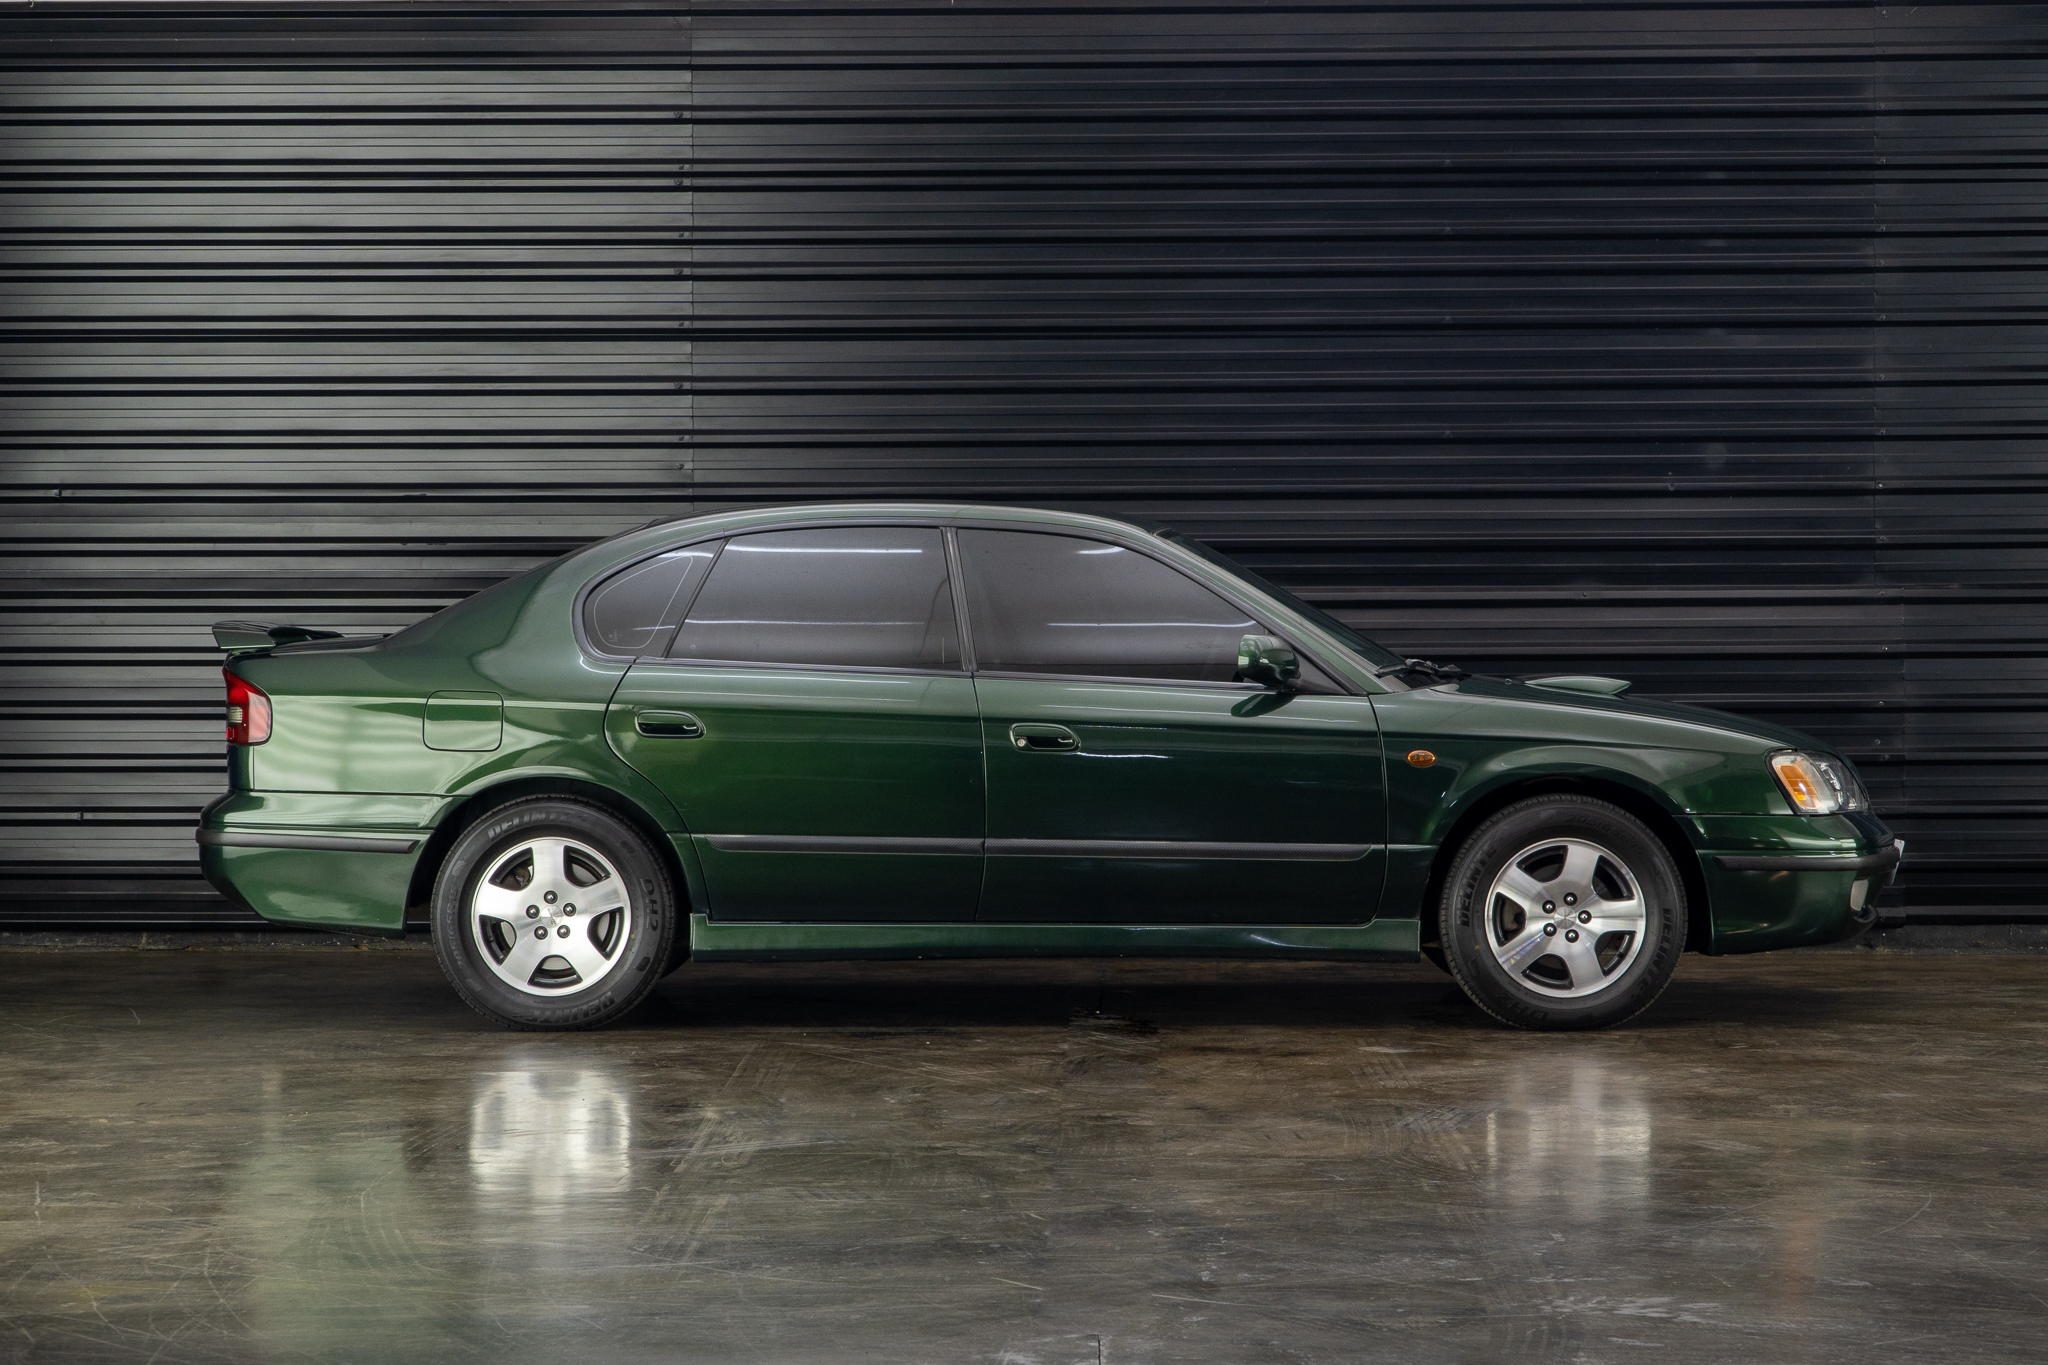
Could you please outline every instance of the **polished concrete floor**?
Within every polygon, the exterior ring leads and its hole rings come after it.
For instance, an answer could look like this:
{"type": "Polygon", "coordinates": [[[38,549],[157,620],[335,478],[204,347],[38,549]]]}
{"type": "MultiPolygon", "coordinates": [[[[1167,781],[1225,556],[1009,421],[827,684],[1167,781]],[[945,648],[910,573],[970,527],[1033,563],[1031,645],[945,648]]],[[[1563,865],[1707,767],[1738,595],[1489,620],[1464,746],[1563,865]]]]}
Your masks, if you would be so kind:
{"type": "Polygon", "coordinates": [[[1513,1034],[1480,1019],[1433,970],[1300,964],[1022,963],[685,967],[627,1027],[594,1035],[508,1035],[469,1014],[423,952],[319,951],[12,951],[0,953],[7,1045],[0,1107],[0,1359],[39,1361],[1037,1362],[1578,1361],[2042,1361],[2048,1343],[2048,957],[1847,952],[1685,963],[1663,1003],[1638,1026],[1587,1037],[1513,1034]]]}

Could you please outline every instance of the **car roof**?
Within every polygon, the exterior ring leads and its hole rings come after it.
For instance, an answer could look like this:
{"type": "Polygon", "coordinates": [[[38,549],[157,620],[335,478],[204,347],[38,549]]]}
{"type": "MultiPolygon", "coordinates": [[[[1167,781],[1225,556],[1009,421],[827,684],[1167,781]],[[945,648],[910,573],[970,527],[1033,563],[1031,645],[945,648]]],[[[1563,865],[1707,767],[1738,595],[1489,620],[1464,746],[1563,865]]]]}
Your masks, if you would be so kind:
{"type": "Polygon", "coordinates": [[[1066,510],[955,502],[893,502],[871,501],[767,505],[655,520],[583,547],[563,557],[550,570],[576,579],[603,575],[640,557],[689,541],[803,523],[844,519],[870,522],[900,518],[914,520],[1004,522],[1134,538],[1152,538],[1165,528],[1138,519],[1066,510]]]}
{"type": "Polygon", "coordinates": [[[1150,519],[1095,512],[998,504],[876,501],[778,504],[674,518],[659,518],[634,529],[634,533],[661,528],[678,528],[701,522],[709,530],[720,526],[737,527],[768,521],[830,519],[841,517],[909,517],[948,520],[985,518],[990,520],[1047,522],[1077,527],[1095,526],[1151,534],[1164,530],[1163,524],[1150,519]]]}

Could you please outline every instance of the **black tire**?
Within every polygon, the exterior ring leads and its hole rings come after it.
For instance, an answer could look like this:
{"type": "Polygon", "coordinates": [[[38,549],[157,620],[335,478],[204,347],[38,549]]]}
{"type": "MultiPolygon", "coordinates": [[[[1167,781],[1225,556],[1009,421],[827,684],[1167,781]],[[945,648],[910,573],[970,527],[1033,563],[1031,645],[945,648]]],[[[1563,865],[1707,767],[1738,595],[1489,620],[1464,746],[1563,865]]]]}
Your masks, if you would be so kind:
{"type": "MultiPolygon", "coordinates": [[[[511,802],[484,815],[458,838],[436,876],[431,905],[433,940],[442,970],[461,997],[482,1015],[508,1028],[531,1031],[560,1031],[598,1028],[616,1021],[640,1003],[657,983],[679,930],[675,891],[660,856],[638,830],[598,805],[569,797],[534,797],[511,802]],[[534,840],[568,840],[576,849],[575,876],[603,875],[589,883],[564,883],[592,888],[616,876],[626,911],[613,924],[601,970],[549,974],[551,980],[574,979],[555,987],[541,980],[549,958],[535,969],[527,990],[509,983],[481,939],[504,931],[491,924],[473,927],[470,906],[486,877],[507,865],[501,861],[534,840]]],[[[553,921],[552,901],[546,916],[531,923],[588,934],[595,919],[553,921]]],[[[573,951],[587,956],[590,949],[579,939],[573,951]]],[[[513,896],[522,898],[514,870],[513,896]]],[[[543,950],[522,942],[519,946],[535,953],[543,950]]],[[[522,919],[517,934],[523,939],[527,923],[522,919]]]]}
{"type": "Polygon", "coordinates": [[[1471,1000],[1492,1017],[1517,1028],[1578,1031],[1613,1026],[1642,1013],[1667,987],[1686,942],[1687,904],[1683,880],[1666,846],[1637,819],[1613,804],[1577,795],[1552,795],[1517,802],[1488,819],[1458,848],[1446,882],[1440,909],[1443,948],[1448,969],[1471,1000]],[[1592,863],[1586,909],[1564,905],[1562,890],[1525,912],[1513,892],[1494,893],[1514,862],[1525,885],[1567,884],[1564,869],[1574,852],[1592,863]],[[1595,920],[1603,903],[1640,906],[1640,929],[1601,931],[1601,926],[1631,923],[1623,910],[1595,920]],[[1547,950],[1552,943],[1566,951],[1565,934],[1584,972],[1547,950]],[[1513,971],[1500,955],[1516,956],[1515,944],[1523,945],[1513,971]],[[1635,901],[1623,899],[1632,881],[1635,901]],[[1582,948],[1580,922],[1588,922],[1582,948]]]}

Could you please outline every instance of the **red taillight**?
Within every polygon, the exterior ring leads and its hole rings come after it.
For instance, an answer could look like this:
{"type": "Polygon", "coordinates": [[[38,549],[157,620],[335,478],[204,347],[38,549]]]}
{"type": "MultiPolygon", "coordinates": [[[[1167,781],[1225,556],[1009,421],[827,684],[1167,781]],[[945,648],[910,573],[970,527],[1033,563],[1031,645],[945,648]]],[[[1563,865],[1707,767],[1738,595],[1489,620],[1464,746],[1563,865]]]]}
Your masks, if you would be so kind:
{"type": "Polygon", "coordinates": [[[226,709],[226,739],[229,744],[244,745],[262,744],[271,736],[271,701],[262,690],[223,669],[227,686],[226,709]]]}

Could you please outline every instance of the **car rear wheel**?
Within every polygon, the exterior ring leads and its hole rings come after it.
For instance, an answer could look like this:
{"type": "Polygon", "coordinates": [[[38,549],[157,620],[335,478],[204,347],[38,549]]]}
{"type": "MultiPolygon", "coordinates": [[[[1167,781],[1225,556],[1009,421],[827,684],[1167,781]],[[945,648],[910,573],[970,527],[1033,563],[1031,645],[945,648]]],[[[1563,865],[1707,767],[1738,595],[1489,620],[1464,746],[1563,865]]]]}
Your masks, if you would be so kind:
{"type": "Polygon", "coordinates": [[[1648,1007],[1667,986],[1685,942],[1687,909],[1683,881],[1667,848],[1641,822],[1613,804],[1573,794],[1519,801],[1486,821],[1459,848],[1447,879],[1440,911],[1446,964],[1468,996],[1484,1011],[1516,1027],[1557,1030],[1601,1028],[1625,1021],[1648,1007]]]}
{"type": "Polygon", "coordinates": [[[529,798],[498,807],[471,826],[455,843],[437,876],[431,910],[435,949],[444,973],[469,1005],[499,1024],[522,1030],[573,1030],[604,1026],[628,1012],[652,990],[669,958],[677,927],[672,884],[656,851],[637,830],[598,806],[568,798],[529,798]]]}

